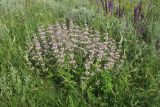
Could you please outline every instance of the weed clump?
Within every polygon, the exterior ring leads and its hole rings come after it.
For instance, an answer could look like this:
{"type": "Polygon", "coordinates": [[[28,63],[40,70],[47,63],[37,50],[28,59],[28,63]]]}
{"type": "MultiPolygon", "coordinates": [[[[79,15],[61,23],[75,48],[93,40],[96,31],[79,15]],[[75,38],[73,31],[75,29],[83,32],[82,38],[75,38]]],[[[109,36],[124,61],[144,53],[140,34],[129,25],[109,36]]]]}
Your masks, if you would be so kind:
{"type": "Polygon", "coordinates": [[[70,70],[72,72],[77,71],[80,77],[82,73],[82,78],[86,78],[94,75],[103,70],[111,69],[115,66],[120,66],[119,61],[120,63],[121,53],[121,44],[116,43],[116,41],[109,37],[108,38],[108,33],[104,33],[102,37],[98,31],[90,29],[86,24],[84,28],[80,29],[77,25],[76,27],[70,20],[69,25],[68,25],[64,23],[60,24],[57,23],[57,24],[50,26],[46,29],[42,25],[38,30],[38,34],[33,34],[32,46],[30,48],[28,52],[29,52],[29,57],[30,61],[34,67],[39,69],[44,72],[51,71],[56,71],[59,69],[65,69],[66,71],[70,70]]]}

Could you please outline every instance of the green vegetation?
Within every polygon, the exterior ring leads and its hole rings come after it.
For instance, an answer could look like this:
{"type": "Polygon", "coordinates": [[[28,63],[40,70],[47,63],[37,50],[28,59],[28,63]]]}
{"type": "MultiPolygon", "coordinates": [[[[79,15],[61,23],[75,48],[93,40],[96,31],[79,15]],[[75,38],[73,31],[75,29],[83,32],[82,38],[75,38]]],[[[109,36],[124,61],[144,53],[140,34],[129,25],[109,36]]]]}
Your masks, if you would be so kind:
{"type": "MultiPolygon", "coordinates": [[[[124,0],[125,11],[123,17],[118,18],[113,15],[105,15],[101,6],[96,4],[95,0],[21,0],[0,0],[0,107],[160,107],[160,47],[159,43],[160,33],[160,0],[151,0],[151,6],[149,11],[147,7],[150,0],[142,0],[145,19],[137,23],[145,28],[145,33],[139,33],[134,25],[133,19],[134,11],[134,5],[138,5],[138,0],[132,0],[134,4],[128,0],[124,0]],[[38,71],[30,62],[28,51],[28,49],[31,45],[33,33],[37,33],[39,26],[44,25],[46,28],[51,25],[56,25],[54,24],[64,22],[67,20],[73,20],[74,24],[83,28],[86,23],[93,30],[98,30],[103,38],[103,33],[108,32],[110,38],[114,39],[117,43],[121,41],[122,47],[123,59],[122,66],[118,68],[116,66],[110,69],[104,70],[89,80],[78,82],[79,76],[73,74],[68,70],[59,68],[61,67],[56,67],[58,74],[52,71],[48,71],[42,75],[38,71]],[[99,6],[100,11],[97,10],[99,6]]],[[[84,72],[82,68],[81,70],[73,71],[77,74],[81,71],[84,72]]],[[[122,0],[119,4],[123,4],[122,0]]]]}

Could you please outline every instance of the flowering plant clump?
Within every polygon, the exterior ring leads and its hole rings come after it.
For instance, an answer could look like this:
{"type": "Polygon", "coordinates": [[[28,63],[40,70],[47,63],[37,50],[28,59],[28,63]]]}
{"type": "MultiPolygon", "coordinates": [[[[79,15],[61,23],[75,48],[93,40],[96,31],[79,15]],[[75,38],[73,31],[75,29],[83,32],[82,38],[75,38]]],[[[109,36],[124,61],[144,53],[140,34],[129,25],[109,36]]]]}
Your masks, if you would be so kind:
{"type": "Polygon", "coordinates": [[[135,29],[136,32],[141,35],[141,37],[144,41],[149,42],[150,42],[150,37],[147,35],[149,35],[148,28],[150,17],[151,12],[152,8],[151,5],[152,7],[152,2],[151,2],[145,6],[144,1],[140,0],[138,4],[136,5],[130,1],[130,6],[128,4],[128,6],[122,5],[122,3],[114,1],[115,0],[95,0],[96,5],[98,9],[98,13],[100,9],[100,5],[102,8],[104,13],[107,15],[116,16],[114,17],[121,18],[126,17],[125,15],[127,12],[127,7],[129,10],[129,6],[132,10],[132,5],[134,6],[133,11],[133,15],[131,16],[132,18],[133,25],[135,29]],[[147,10],[144,9],[147,8],[147,10]]]}
{"type": "Polygon", "coordinates": [[[65,69],[67,71],[66,69],[71,69],[69,70],[74,71],[78,72],[81,68],[81,74],[86,77],[93,76],[97,73],[111,68],[118,64],[119,61],[121,56],[120,43],[118,46],[115,40],[114,40],[108,37],[108,33],[103,33],[105,34],[101,37],[98,31],[91,30],[86,24],[85,27],[81,29],[77,26],[75,26],[71,21],[67,24],[56,24],[52,26],[49,26],[46,30],[42,25],[38,30],[38,35],[34,34],[33,37],[32,46],[29,50],[29,57],[30,61],[35,68],[40,68],[42,72],[49,71],[54,71],[59,68],[65,69]]]}
{"type": "MultiPolygon", "coordinates": [[[[124,6],[122,6],[119,4],[118,6],[114,6],[114,0],[96,0],[96,4],[99,6],[99,5],[102,6],[103,10],[106,15],[109,15],[107,14],[118,16],[116,17],[120,18],[124,16],[124,6]],[[116,12],[113,11],[116,10],[116,12]]],[[[98,10],[99,12],[99,8],[98,6],[98,10]]]]}

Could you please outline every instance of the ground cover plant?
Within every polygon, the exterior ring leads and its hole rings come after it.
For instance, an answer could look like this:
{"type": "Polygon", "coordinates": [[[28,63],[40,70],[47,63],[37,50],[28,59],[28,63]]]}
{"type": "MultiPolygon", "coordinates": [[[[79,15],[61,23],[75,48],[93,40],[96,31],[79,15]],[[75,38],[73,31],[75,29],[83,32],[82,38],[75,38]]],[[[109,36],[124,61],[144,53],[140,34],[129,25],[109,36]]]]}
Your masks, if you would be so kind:
{"type": "Polygon", "coordinates": [[[33,0],[1,0],[0,3],[0,82],[0,106],[5,107],[88,107],[160,107],[160,102],[160,38],[160,16],[159,12],[160,8],[160,0],[142,0],[141,2],[137,0],[124,1],[118,0],[41,0],[37,1],[33,0]],[[144,28],[144,30],[139,30],[139,28],[144,28]]]}

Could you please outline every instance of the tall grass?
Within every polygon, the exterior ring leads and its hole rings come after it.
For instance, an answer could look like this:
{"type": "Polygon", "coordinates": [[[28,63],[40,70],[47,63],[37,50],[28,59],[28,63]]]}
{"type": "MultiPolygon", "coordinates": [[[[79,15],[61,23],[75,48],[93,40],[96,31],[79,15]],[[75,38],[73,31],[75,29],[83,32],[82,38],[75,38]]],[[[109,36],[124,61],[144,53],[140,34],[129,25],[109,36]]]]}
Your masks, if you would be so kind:
{"type": "Polygon", "coordinates": [[[158,0],[154,0],[148,24],[147,23],[148,35],[150,39],[149,43],[144,42],[136,31],[130,18],[131,13],[127,13],[124,18],[118,19],[113,16],[106,16],[96,13],[95,4],[85,0],[41,0],[37,1],[33,0],[1,0],[0,3],[0,71],[0,106],[3,107],[64,107],[97,107],[101,106],[108,107],[106,106],[121,107],[160,107],[160,102],[160,56],[155,46],[158,38],[160,38],[160,26],[159,6],[160,2],[158,0]],[[76,25],[82,27],[86,23],[94,29],[98,30],[102,34],[107,31],[110,37],[116,40],[116,42],[122,42],[123,53],[126,57],[124,61],[124,65],[120,68],[116,68],[103,72],[96,77],[81,86],[81,87],[73,85],[70,81],[64,85],[58,85],[52,80],[54,78],[39,76],[29,63],[27,51],[28,45],[31,41],[32,33],[36,32],[38,27],[42,25],[48,26],[57,22],[65,21],[66,18],[72,19],[76,25]],[[95,82],[100,79],[100,85],[96,86],[95,82]]]}

